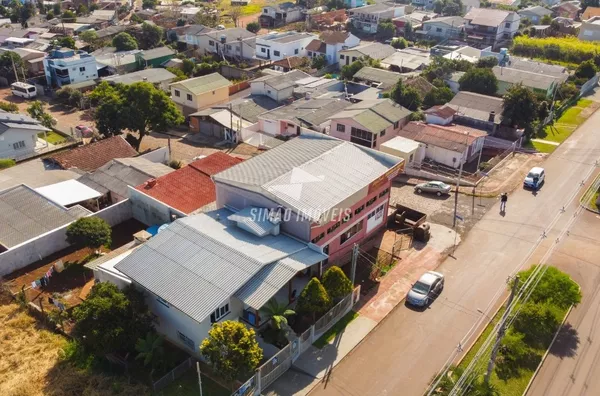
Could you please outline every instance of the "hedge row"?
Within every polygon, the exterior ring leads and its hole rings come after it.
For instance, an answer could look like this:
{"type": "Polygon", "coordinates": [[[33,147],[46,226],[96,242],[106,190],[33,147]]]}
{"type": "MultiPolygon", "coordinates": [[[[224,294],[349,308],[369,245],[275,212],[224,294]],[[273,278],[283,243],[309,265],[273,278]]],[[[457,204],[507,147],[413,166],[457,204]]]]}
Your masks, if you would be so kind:
{"type": "Polygon", "coordinates": [[[534,38],[523,36],[515,37],[512,51],[514,54],[534,58],[542,58],[564,62],[577,63],[593,58],[600,53],[600,42],[596,42],[582,41],[575,37],[569,37],[559,38],[555,37],[541,38],[534,38]]]}

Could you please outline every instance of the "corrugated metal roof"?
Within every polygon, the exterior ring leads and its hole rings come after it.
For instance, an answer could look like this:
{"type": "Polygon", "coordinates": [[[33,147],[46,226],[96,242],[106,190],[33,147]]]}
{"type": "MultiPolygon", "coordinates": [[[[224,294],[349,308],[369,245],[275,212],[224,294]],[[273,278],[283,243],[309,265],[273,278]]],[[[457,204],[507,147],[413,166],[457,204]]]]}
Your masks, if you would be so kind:
{"type": "MultiPolygon", "coordinates": [[[[114,267],[145,288],[160,297],[198,322],[204,320],[220,305],[225,302],[267,265],[282,260],[291,255],[308,248],[307,245],[284,235],[260,237],[251,234],[239,228],[227,218],[233,213],[225,208],[217,211],[178,219],[114,267]]],[[[320,259],[327,257],[317,253],[320,259]]]]}
{"type": "Polygon", "coordinates": [[[185,89],[191,92],[196,95],[207,92],[222,88],[231,86],[233,84],[219,73],[213,73],[208,75],[203,76],[189,79],[177,82],[170,85],[170,87],[180,88],[185,89]]]}
{"type": "Polygon", "coordinates": [[[269,220],[269,214],[268,209],[249,206],[229,216],[228,219],[239,224],[243,224],[256,235],[262,237],[271,233],[277,225],[269,220]]]}
{"type": "Polygon", "coordinates": [[[32,189],[24,185],[20,185],[0,192],[0,244],[7,248],[13,247],[47,232],[68,224],[81,217],[91,214],[87,209],[77,206],[67,209],[51,201],[32,189]]]}
{"type": "Polygon", "coordinates": [[[355,79],[368,81],[373,82],[381,83],[380,88],[385,90],[393,87],[398,81],[403,76],[399,73],[370,67],[362,67],[354,76],[355,79]]]}

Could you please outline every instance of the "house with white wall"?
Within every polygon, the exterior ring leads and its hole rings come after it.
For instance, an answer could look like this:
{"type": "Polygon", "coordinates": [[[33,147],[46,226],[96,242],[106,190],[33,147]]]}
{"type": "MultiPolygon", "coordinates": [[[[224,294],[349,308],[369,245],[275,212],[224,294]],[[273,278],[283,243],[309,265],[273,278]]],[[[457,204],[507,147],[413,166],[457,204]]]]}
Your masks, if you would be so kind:
{"type": "Polygon", "coordinates": [[[353,245],[371,237],[385,225],[391,180],[404,168],[402,159],[319,134],[300,136],[213,176],[217,193],[217,210],[175,220],[113,267],[145,292],[149,308],[157,317],[157,330],[170,341],[179,345],[201,359],[199,346],[213,324],[226,320],[238,320],[256,328],[266,325],[270,319],[259,310],[272,298],[286,305],[290,304],[313,276],[321,276],[326,268],[346,256],[353,245]],[[279,186],[297,177],[307,180],[300,196],[286,193],[279,186]]]}
{"type": "Polygon", "coordinates": [[[467,41],[476,45],[488,45],[496,47],[511,40],[515,34],[519,30],[520,16],[515,12],[495,9],[479,8],[473,8],[464,16],[465,22],[464,28],[467,36],[467,41]]]}
{"type": "Polygon", "coordinates": [[[263,60],[272,60],[274,61],[283,59],[289,56],[306,56],[308,52],[306,48],[310,42],[319,38],[316,35],[308,33],[299,33],[295,31],[278,32],[256,37],[255,48],[256,58],[263,60]]]}
{"type": "Polygon", "coordinates": [[[260,25],[264,28],[274,28],[283,26],[289,23],[296,22],[302,20],[304,15],[303,14],[304,8],[292,2],[286,2],[281,4],[269,5],[265,5],[259,18],[260,25]]]}
{"type": "Polygon", "coordinates": [[[252,59],[255,55],[255,50],[256,34],[248,31],[242,28],[230,28],[227,29],[202,33],[195,36],[197,43],[197,48],[201,53],[208,54],[213,54],[221,58],[224,56],[231,59],[252,59]]]}
{"type": "Polygon", "coordinates": [[[422,35],[428,38],[447,39],[454,39],[458,38],[463,30],[465,20],[459,16],[450,16],[448,17],[441,17],[428,20],[422,23],[421,35],[422,35]]]}
{"type": "Polygon", "coordinates": [[[307,57],[312,58],[324,55],[328,64],[337,63],[339,58],[339,52],[351,48],[358,46],[360,43],[360,39],[349,32],[341,31],[326,31],[321,33],[318,39],[311,41],[307,47],[307,57]]]}
{"type": "Polygon", "coordinates": [[[397,136],[401,128],[408,123],[411,112],[407,109],[397,104],[389,99],[377,99],[373,100],[365,100],[347,107],[341,111],[330,116],[331,123],[329,133],[331,136],[370,148],[379,149],[381,144],[397,136]]]}
{"type": "Polygon", "coordinates": [[[367,43],[358,45],[358,46],[338,51],[338,62],[340,67],[350,64],[363,57],[369,57],[373,59],[382,60],[395,53],[396,49],[390,45],[374,42],[369,42],[367,43]]]}
{"type": "Polygon", "coordinates": [[[537,5],[539,6],[532,6],[525,8],[519,10],[518,13],[521,17],[521,19],[527,19],[531,21],[535,25],[541,24],[541,19],[547,15],[552,16],[552,11],[547,8],[537,5]]]}
{"type": "Polygon", "coordinates": [[[38,143],[38,134],[50,131],[38,121],[26,115],[4,112],[0,110],[0,158],[14,159],[18,159],[34,153],[37,146],[44,147],[46,141],[38,143]]]}
{"type": "Polygon", "coordinates": [[[363,31],[364,32],[373,34],[377,32],[377,26],[381,20],[397,18],[405,15],[405,5],[398,5],[392,2],[389,3],[383,2],[362,7],[354,8],[348,10],[348,15],[354,27],[363,31]]]}
{"type": "Polygon", "coordinates": [[[80,51],[67,48],[60,48],[52,51],[49,55],[44,58],[44,70],[46,77],[47,84],[50,86],[60,86],[79,83],[94,80],[98,78],[97,64],[95,57],[84,51],[80,51]]]}
{"type": "Polygon", "coordinates": [[[297,81],[310,77],[307,73],[299,70],[295,70],[279,75],[267,75],[250,81],[251,94],[254,95],[266,96],[280,103],[293,97],[293,93],[294,89],[297,85],[297,81]]]}

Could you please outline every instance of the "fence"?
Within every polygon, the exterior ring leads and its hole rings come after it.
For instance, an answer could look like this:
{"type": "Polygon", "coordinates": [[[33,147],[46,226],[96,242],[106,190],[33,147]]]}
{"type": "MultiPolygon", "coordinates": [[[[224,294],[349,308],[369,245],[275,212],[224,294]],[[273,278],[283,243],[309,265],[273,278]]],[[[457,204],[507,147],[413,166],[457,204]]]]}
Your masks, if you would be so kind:
{"type": "Polygon", "coordinates": [[[587,93],[597,85],[599,81],[600,77],[600,73],[597,73],[597,74],[581,86],[580,92],[578,98],[579,96],[579,98],[587,93]]]}
{"type": "Polygon", "coordinates": [[[157,392],[158,391],[164,388],[174,381],[180,377],[192,367],[193,362],[193,358],[190,357],[161,378],[153,383],[153,391],[157,392]]]}
{"type": "Polygon", "coordinates": [[[285,347],[270,359],[257,369],[255,374],[231,395],[233,396],[243,396],[258,395],[275,381],[288,370],[300,355],[310,348],[310,346],[339,320],[350,311],[360,298],[360,286],[358,286],[347,296],[338,303],[312,326],[303,333],[295,338],[285,347]]]}

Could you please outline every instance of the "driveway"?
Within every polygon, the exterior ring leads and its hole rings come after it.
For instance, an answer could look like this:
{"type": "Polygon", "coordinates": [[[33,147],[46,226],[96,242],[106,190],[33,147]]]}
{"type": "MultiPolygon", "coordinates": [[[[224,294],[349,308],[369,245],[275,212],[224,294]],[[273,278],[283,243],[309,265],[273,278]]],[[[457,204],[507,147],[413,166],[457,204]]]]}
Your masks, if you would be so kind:
{"type": "MultiPolygon", "coordinates": [[[[600,141],[597,137],[597,126],[600,121],[600,112],[596,112],[563,144],[543,163],[548,176],[545,185],[536,195],[520,188],[510,195],[506,214],[500,215],[498,202],[475,224],[467,237],[454,254],[455,258],[450,257],[437,269],[446,275],[446,287],[439,299],[425,312],[417,312],[400,305],[344,360],[334,369],[329,377],[315,388],[311,395],[422,395],[429,383],[473,326],[477,325],[482,317],[478,309],[487,310],[489,304],[496,302],[495,294],[505,288],[505,280],[519,268],[543,230],[547,228],[591,169],[600,156],[600,141]]],[[[544,243],[535,252],[538,259],[549,246],[574,210],[575,203],[566,209],[544,243]]],[[[463,201],[464,210],[469,206],[463,201]]]]}
{"type": "Polygon", "coordinates": [[[572,230],[569,237],[551,257],[550,263],[569,274],[581,286],[583,297],[581,303],[572,310],[527,394],[529,396],[546,396],[597,395],[600,391],[600,344],[596,338],[600,338],[600,268],[597,261],[600,256],[600,237],[597,233],[600,219],[595,213],[585,211],[572,230]]]}

